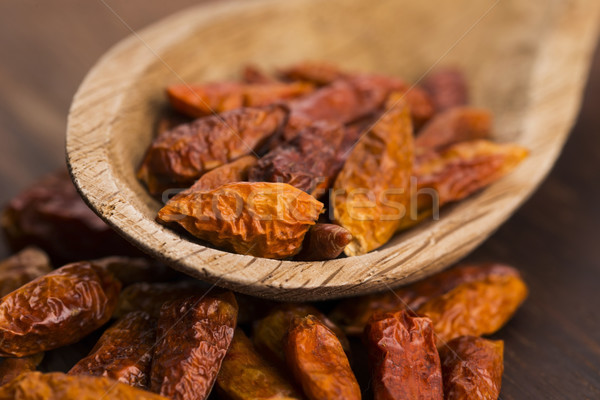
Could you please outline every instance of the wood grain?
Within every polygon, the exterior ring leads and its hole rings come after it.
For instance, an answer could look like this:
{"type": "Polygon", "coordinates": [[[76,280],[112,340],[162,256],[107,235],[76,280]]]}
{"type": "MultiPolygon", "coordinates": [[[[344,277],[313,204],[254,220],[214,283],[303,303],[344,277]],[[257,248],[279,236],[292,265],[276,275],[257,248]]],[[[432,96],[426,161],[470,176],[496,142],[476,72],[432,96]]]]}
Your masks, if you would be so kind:
{"type": "MultiPolygon", "coordinates": [[[[516,316],[496,337],[505,341],[505,371],[501,396],[502,400],[525,399],[594,399],[600,397],[600,320],[597,316],[600,293],[597,287],[600,277],[598,235],[600,188],[597,183],[600,179],[600,126],[600,51],[597,50],[580,115],[561,156],[548,178],[510,220],[469,256],[469,260],[501,261],[513,264],[522,271],[531,289],[530,296],[516,316]]],[[[129,32],[98,2],[73,2],[69,0],[38,1],[19,0],[0,2],[0,52],[2,77],[13,82],[10,86],[0,85],[0,137],[4,140],[0,150],[0,159],[5,161],[0,169],[0,203],[4,203],[22,187],[29,185],[41,174],[61,166],[66,118],[72,95],[83,76],[105,49],[129,32]],[[27,94],[27,99],[50,111],[51,118],[60,123],[50,124],[26,110],[13,114],[15,107],[14,89],[27,94]],[[44,148],[30,145],[42,134],[55,143],[44,148]],[[61,23],[48,22],[53,18],[58,15],[61,23]]],[[[194,1],[184,0],[166,2],[153,0],[130,0],[115,4],[120,15],[136,29],[194,1]]],[[[43,367],[47,370],[67,370],[90,350],[98,337],[91,337],[83,343],[47,353],[43,367]]],[[[8,254],[0,245],[0,257],[8,254]]]]}
{"type": "Polygon", "coordinates": [[[191,9],[168,18],[123,41],[108,52],[90,72],[79,89],[71,108],[67,137],[67,155],[74,180],[87,202],[98,214],[139,248],[198,278],[248,294],[287,300],[332,298],[370,292],[417,279],[437,271],[467,254],[485,239],[526,199],[543,179],[559,153],[580,104],[581,93],[595,39],[600,3],[583,0],[556,3],[541,13],[516,0],[503,2],[487,15],[489,4],[466,0],[455,18],[446,18],[455,8],[456,4],[434,7],[392,0],[373,3],[360,0],[322,2],[311,0],[284,2],[266,0],[254,2],[230,2],[191,9]],[[450,49],[443,62],[460,64],[472,83],[474,104],[490,107],[497,117],[496,138],[516,141],[532,150],[531,156],[511,175],[469,199],[444,211],[441,220],[429,222],[395,237],[385,246],[364,256],[309,263],[258,259],[205,247],[154,222],[158,206],[136,179],[134,172],[152,138],[152,127],[164,102],[164,86],[179,81],[193,82],[234,76],[245,62],[255,62],[267,67],[309,58],[335,60],[351,68],[399,74],[415,80],[450,49]],[[369,25],[358,23],[364,20],[378,21],[369,25]],[[486,23],[476,24],[485,15],[486,23]]]}

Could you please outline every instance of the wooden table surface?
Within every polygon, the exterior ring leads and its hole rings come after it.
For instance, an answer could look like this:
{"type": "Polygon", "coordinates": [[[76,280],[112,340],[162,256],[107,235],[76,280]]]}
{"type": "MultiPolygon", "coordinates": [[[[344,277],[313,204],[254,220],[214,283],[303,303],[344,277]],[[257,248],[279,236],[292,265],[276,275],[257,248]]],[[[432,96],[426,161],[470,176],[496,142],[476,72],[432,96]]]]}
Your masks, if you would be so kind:
{"type": "MultiPolygon", "coordinates": [[[[515,265],[521,269],[531,289],[530,297],[514,319],[496,336],[505,340],[505,372],[501,399],[600,399],[600,238],[598,230],[600,217],[600,51],[596,51],[581,112],[563,153],[549,177],[532,198],[495,234],[470,256],[471,260],[499,261],[515,265]]],[[[64,135],[69,104],[78,85],[97,58],[113,44],[130,33],[109,7],[131,27],[136,29],[195,2],[190,0],[151,1],[145,0],[111,1],[33,0],[3,0],[0,5],[0,204],[5,202],[44,173],[55,169],[64,163],[64,135]]],[[[9,253],[0,243],[0,257],[9,253]]]]}

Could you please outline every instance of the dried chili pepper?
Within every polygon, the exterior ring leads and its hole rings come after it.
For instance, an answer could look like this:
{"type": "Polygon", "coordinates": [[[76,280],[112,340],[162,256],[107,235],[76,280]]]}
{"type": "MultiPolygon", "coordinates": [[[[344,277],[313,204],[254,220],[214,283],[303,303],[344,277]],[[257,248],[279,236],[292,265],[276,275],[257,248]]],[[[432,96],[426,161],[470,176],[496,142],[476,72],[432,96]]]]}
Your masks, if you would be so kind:
{"type": "Polygon", "coordinates": [[[156,124],[156,135],[154,136],[159,136],[165,132],[173,129],[180,125],[190,123],[194,120],[192,118],[177,112],[173,110],[169,109],[164,112],[159,118],[156,124]]]}
{"type": "Polygon", "coordinates": [[[267,316],[256,323],[254,330],[253,341],[258,351],[271,361],[276,363],[281,366],[285,364],[284,341],[293,319],[297,317],[301,318],[311,314],[316,317],[335,333],[346,352],[350,353],[350,346],[348,340],[342,331],[324,315],[313,306],[305,304],[290,304],[283,304],[270,312],[267,316]]]}
{"type": "Polygon", "coordinates": [[[238,308],[234,295],[229,291],[215,294],[194,296],[181,300],[170,301],[163,305],[158,323],[157,337],[159,338],[155,349],[151,372],[151,390],[174,400],[204,400],[209,394],[215,381],[222,362],[233,338],[238,308]]]}
{"type": "Polygon", "coordinates": [[[455,144],[441,151],[432,151],[420,154],[416,159],[412,174],[416,177],[418,191],[416,198],[416,204],[411,203],[410,211],[401,222],[399,229],[406,229],[430,215],[436,202],[438,207],[448,203],[460,200],[487,186],[506,175],[520,164],[528,155],[528,150],[515,144],[500,144],[484,140],[474,140],[455,144]]]}
{"type": "Polygon", "coordinates": [[[263,182],[243,183],[225,185],[212,191],[194,192],[180,195],[170,201],[159,211],[158,218],[164,223],[175,222],[197,237],[225,249],[239,253],[269,258],[284,258],[292,256],[299,251],[305,234],[309,227],[314,224],[322,210],[323,204],[304,192],[284,183],[267,183],[263,182]]]}
{"type": "Polygon", "coordinates": [[[499,398],[503,369],[503,341],[492,341],[477,337],[469,336],[462,336],[449,341],[447,345],[440,349],[440,355],[444,385],[445,400],[495,400],[499,398]]]}
{"type": "Polygon", "coordinates": [[[238,327],[235,332],[230,348],[222,363],[216,382],[221,397],[230,400],[255,400],[259,399],[286,400],[301,399],[301,397],[283,374],[276,368],[261,357],[256,351],[251,342],[238,327]]]}
{"type": "Polygon", "coordinates": [[[243,107],[259,107],[269,105],[283,100],[296,98],[311,92],[315,88],[311,84],[296,82],[291,83],[273,82],[249,84],[234,82],[222,82],[199,85],[189,85],[185,84],[168,86],[167,95],[173,108],[182,113],[191,117],[198,118],[228,111],[243,107]]]}
{"type": "Polygon", "coordinates": [[[180,198],[198,191],[204,191],[217,189],[221,186],[228,184],[247,181],[250,170],[257,164],[258,159],[252,155],[247,155],[229,163],[216,168],[204,174],[189,188],[177,194],[172,199],[175,203],[180,198]]]}
{"type": "Polygon", "coordinates": [[[118,318],[122,317],[131,312],[138,311],[143,311],[155,318],[159,318],[161,306],[167,301],[202,293],[205,289],[198,281],[183,281],[182,282],[164,283],[153,283],[141,282],[132,284],[124,288],[118,299],[118,303],[113,315],[114,317],[118,318]]]}
{"type": "Polygon", "coordinates": [[[18,253],[0,262],[0,298],[15,290],[30,281],[52,271],[49,258],[46,253],[41,250],[34,247],[27,247],[18,253]]]}
{"type": "MultiPolygon", "coordinates": [[[[383,105],[389,95],[393,92],[402,92],[404,101],[409,105],[414,127],[419,128],[434,115],[434,104],[427,92],[417,85],[410,85],[398,78],[375,74],[361,73],[352,73],[341,70],[335,66],[325,63],[308,62],[299,64],[280,71],[280,75],[285,79],[309,82],[321,86],[328,85],[340,80],[344,80],[351,84],[357,91],[361,102],[364,108],[360,113],[355,114],[353,120],[373,112],[383,105]]],[[[351,122],[348,120],[339,122],[351,122]]]]}
{"type": "Polygon", "coordinates": [[[169,400],[164,397],[156,394],[132,387],[105,377],[77,376],[71,376],[57,372],[43,374],[39,372],[30,372],[21,375],[6,385],[0,388],[0,400],[37,400],[41,399],[48,400],[94,400],[104,398],[124,400],[169,400]]]}
{"type": "Polygon", "coordinates": [[[278,74],[282,79],[294,81],[304,81],[321,86],[328,85],[334,81],[344,77],[346,73],[342,71],[335,65],[323,62],[305,61],[279,70],[278,74]]]}
{"type": "Polygon", "coordinates": [[[409,202],[408,189],[413,160],[412,127],[407,106],[398,100],[399,95],[390,97],[389,103],[390,107],[377,123],[363,136],[352,150],[334,184],[331,202],[333,206],[335,222],[349,230],[353,237],[352,242],[345,247],[344,252],[348,256],[364,254],[385,244],[392,236],[399,226],[404,213],[404,206],[409,202]]]}
{"type": "Polygon", "coordinates": [[[442,373],[438,354],[435,343],[433,324],[429,318],[413,316],[405,311],[399,311],[394,313],[378,314],[374,315],[365,328],[365,336],[369,353],[369,361],[372,368],[374,396],[374,400],[421,399],[443,399],[442,373]]]}
{"type": "MultiPolygon", "coordinates": [[[[311,94],[287,103],[290,109],[290,117],[283,135],[280,141],[288,141],[294,138],[298,132],[318,121],[324,121],[333,123],[344,124],[376,111],[380,107],[381,103],[369,101],[361,96],[361,94],[354,85],[346,81],[336,81],[329,85],[317,90],[311,94]]],[[[274,142],[272,146],[280,144],[282,142],[274,142]]]]}
{"type": "Polygon", "coordinates": [[[145,312],[140,311],[127,314],[106,330],[88,355],[72,367],[68,374],[75,375],[105,376],[134,387],[147,388],[149,383],[150,368],[152,356],[152,350],[156,337],[156,321],[145,312]]]}
{"type": "Polygon", "coordinates": [[[292,322],[285,344],[285,352],[287,363],[295,378],[300,384],[309,400],[345,399],[346,400],[361,399],[361,391],[342,346],[334,333],[315,316],[311,315],[301,318],[296,317],[292,322]]]}
{"type": "Polygon", "coordinates": [[[463,283],[481,281],[491,276],[507,276],[520,277],[519,272],[514,268],[507,265],[495,263],[483,263],[479,264],[465,264],[446,270],[417,282],[394,290],[344,300],[339,303],[328,316],[349,335],[361,335],[368,320],[375,312],[391,312],[403,309],[414,311],[430,299],[443,295],[463,283]]]}
{"type": "Polygon", "coordinates": [[[168,282],[182,277],[183,275],[162,263],[152,259],[137,257],[112,256],[98,259],[92,261],[93,264],[106,269],[110,272],[121,282],[123,286],[126,286],[140,282],[168,282]]]}
{"type": "Polygon", "coordinates": [[[15,358],[14,357],[8,358],[0,359],[0,387],[8,383],[18,376],[23,373],[35,371],[41,362],[44,356],[44,353],[39,353],[30,356],[15,358]]]}
{"type": "Polygon", "coordinates": [[[304,240],[301,251],[295,257],[296,260],[309,261],[322,261],[336,258],[342,253],[344,249],[352,240],[352,234],[346,229],[338,225],[322,223],[318,223],[310,228],[304,240]]]}
{"type": "Polygon", "coordinates": [[[76,342],[108,321],[115,308],[121,285],[109,272],[88,262],[80,262],[67,265],[34,280],[7,295],[0,300],[0,356],[26,356],[52,349],[76,342]]]}
{"type": "Polygon", "coordinates": [[[181,125],[158,136],[151,145],[138,172],[138,178],[146,184],[151,194],[159,194],[167,188],[180,186],[187,187],[206,172],[252,152],[259,148],[270,137],[282,128],[287,118],[287,110],[281,106],[275,105],[262,108],[244,108],[227,112],[220,115],[201,118],[189,124],[181,125]]]}
{"type": "Polygon", "coordinates": [[[415,146],[418,148],[438,148],[460,142],[470,140],[487,138],[490,135],[492,127],[492,115],[490,111],[482,108],[466,107],[455,107],[436,115],[428,124],[424,126],[415,139],[415,146]]]}
{"type": "Polygon", "coordinates": [[[206,173],[191,186],[190,191],[201,191],[212,190],[226,184],[247,181],[249,172],[257,164],[257,158],[252,155],[248,155],[239,158],[236,160],[216,168],[206,173]]]}
{"type": "Polygon", "coordinates": [[[249,171],[249,180],[260,182],[281,182],[289,184],[318,198],[324,193],[337,173],[336,166],[338,151],[344,135],[344,130],[342,126],[336,124],[322,123],[317,123],[303,129],[291,140],[280,145],[258,160],[258,164],[249,171]]]}
{"type": "Polygon", "coordinates": [[[112,255],[139,255],[139,251],[118,235],[95,214],[82,200],[66,171],[60,170],[43,178],[22,192],[10,201],[3,211],[0,220],[6,238],[12,250],[18,250],[31,245],[38,247],[46,251],[54,262],[59,265],[69,262],[112,255]]]}
{"type": "Polygon", "coordinates": [[[494,333],[504,325],[513,315],[527,296],[527,287],[520,277],[508,275],[490,275],[485,279],[461,284],[443,295],[430,299],[418,308],[417,312],[432,319],[435,330],[438,347],[443,345],[454,338],[465,335],[479,336],[494,333]]]}
{"type": "Polygon", "coordinates": [[[455,68],[449,67],[436,69],[426,77],[423,83],[423,87],[430,96],[432,101],[435,106],[436,111],[440,112],[455,107],[462,106],[468,104],[468,89],[465,77],[461,71],[455,68]]]}

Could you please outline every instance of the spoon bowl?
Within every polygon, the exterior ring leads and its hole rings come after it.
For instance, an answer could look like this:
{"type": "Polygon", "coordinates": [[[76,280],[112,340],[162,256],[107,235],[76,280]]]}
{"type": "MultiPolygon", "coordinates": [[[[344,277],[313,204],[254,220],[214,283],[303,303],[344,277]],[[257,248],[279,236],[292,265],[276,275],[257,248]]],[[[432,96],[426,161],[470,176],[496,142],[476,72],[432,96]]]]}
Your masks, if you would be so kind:
{"type": "Polygon", "coordinates": [[[107,52],[90,71],[75,95],[69,116],[66,147],[68,163],[75,184],[90,207],[124,237],[149,254],[194,277],[247,294],[289,301],[306,301],[365,294],[408,283],[434,273],[462,258],[490,235],[532,194],[551,168],[561,150],[578,111],[587,72],[598,31],[599,1],[577,0],[552,2],[509,0],[490,2],[463,0],[433,3],[404,0],[341,0],[235,1],[195,7],[166,18],[128,37],[107,52]],[[463,201],[444,209],[439,220],[425,222],[395,237],[383,247],[365,255],[320,262],[281,261],[234,254],[207,247],[154,221],[161,204],[150,196],[134,175],[152,138],[156,121],[167,105],[163,89],[170,84],[237,78],[243,65],[253,63],[268,69],[308,59],[332,61],[346,69],[385,73],[416,82],[437,65],[456,65],[466,73],[473,105],[490,108],[495,115],[494,140],[516,142],[531,150],[531,155],[510,175],[463,201]]]}

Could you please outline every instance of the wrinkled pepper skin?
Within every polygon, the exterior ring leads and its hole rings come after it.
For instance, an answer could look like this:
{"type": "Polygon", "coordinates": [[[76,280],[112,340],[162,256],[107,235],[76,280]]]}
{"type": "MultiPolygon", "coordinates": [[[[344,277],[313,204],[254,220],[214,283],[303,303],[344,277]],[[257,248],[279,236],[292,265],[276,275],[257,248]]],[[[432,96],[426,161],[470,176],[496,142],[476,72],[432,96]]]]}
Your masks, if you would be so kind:
{"type": "Polygon", "coordinates": [[[415,312],[422,305],[430,299],[443,295],[461,284],[484,280],[491,276],[505,276],[520,277],[519,272],[511,266],[495,263],[480,263],[478,264],[464,264],[451,268],[412,284],[389,291],[344,300],[339,303],[329,315],[332,320],[343,329],[347,335],[362,335],[365,326],[371,316],[376,312],[391,312],[403,309],[415,312]]]}
{"type": "Polygon", "coordinates": [[[121,284],[107,271],[88,262],[80,262],[67,265],[28,283],[0,300],[0,356],[27,356],[76,342],[104,324],[109,320],[116,306],[121,284]]]}
{"type": "Polygon", "coordinates": [[[0,262],[0,298],[15,290],[34,279],[39,277],[52,271],[50,261],[46,253],[41,250],[34,247],[29,247],[0,262]]]}
{"type": "Polygon", "coordinates": [[[387,111],[369,131],[361,138],[353,149],[336,179],[330,201],[333,206],[335,222],[350,231],[354,239],[344,248],[344,253],[349,256],[361,255],[378,248],[387,242],[399,227],[409,201],[409,180],[411,175],[413,160],[413,132],[408,107],[399,99],[400,93],[390,97],[387,111]]]}
{"type": "Polygon", "coordinates": [[[0,388],[0,400],[96,400],[104,398],[108,399],[131,400],[168,400],[167,398],[156,394],[132,387],[105,377],[77,376],[71,376],[58,372],[50,373],[30,372],[21,375],[6,385],[0,388]]]}
{"type": "Polygon", "coordinates": [[[45,353],[40,353],[29,356],[16,358],[15,357],[0,359],[0,387],[8,383],[18,376],[23,373],[35,371],[43,359],[45,353]]]}
{"type": "Polygon", "coordinates": [[[405,311],[399,311],[394,313],[378,314],[374,315],[365,328],[365,339],[369,353],[369,362],[371,366],[373,376],[372,380],[375,400],[403,400],[422,399],[443,400],[442,376],[439,356],[436,348],[433,325],[429,318],[413,316],[405,311]]]}
{"type": "Polygon", "coordinates": [[[459,69],[450,67],[436,69],[426,77],[423,82],[423,88],[429,95],[435,108],[436,112],[442,112],[451,108],[467,105],[469,101],[468,87],[465,76],[459,69]]]}
{"type": "Polygon", "coordinates": [[[452,108],[442,113],[438,114],[420,131],[415,140],[415,146],[418,148],[427,148],[432,149],[439,148],[464,141],[489,138],[491,132],[493,120],[491,112],[487,109],[463,106],[452,108]]]}
{"type": "Polygon", "coordinates": [[[182,282],[162,283],[149,283],[145,282],[135,283],[128,286],[120,293],[117,306],[112,317],[120,318],[131,312],[140,311],[144,311],[154,318],[158,318],[163,304],[168,301],[203,293],[206,289],[198,281],[180,281],[182,282]]]}
{"type": "Polygon", "coordinates": [[[54,265],[63,265],[67,263],[113,255],[140,255],[141,253],[115,232],[86,205],[77,191],[66,170],[62,169],[46,176],[21,192],[8,203],[0,215],[0,224],[8,244],[15,252],[31,245],[39,248],[48,253],[54,265]]]}
{"type": "Polygon", "coordinates": [[[302,96],[312,92],[314,88],[313,84],[297,82],[288,83],[278,82],[243,83],[235,82],[219,82],[197,85],[190,85],[184,84],[168,86],[167,91],[167,96],[174,109],[190,117],[198,118],[228,111],[244,107],[260,107],[302,96]]]}
{"type": "Polygon", "coordinates": [[[225,185],[215,190],[207,191],[183,193],[170,200],[159,212],[158,219],[165,223],[176,222],[197,238],[207,241],[218,247],[241,254],[268,258],[281,259],[290,257],[300,251],[303,239],[310,226],[314,225],[323,208],[323,204],[304,192],[285,183],[251,182],[241,182],[225,185]]]}
{"type": "Polygon", "coordinates": [[[283,304],[273,310],[265,317],[255,324],[254,329],[253,341],[256,348],[264,357],[280,366],[285,366],[284,340],[295,317],[301,318],[310,315],[315,316],[337,335],[338,339],[347,353],[350,353],[350,345],[346,336],[340,329],[323,314],[313,306],[306,304],[298,304],[290,303],[283,304]]]}
{"type": "Polygon", "coordinates": [[[442,296],[463,284],[477,282],[484,282],[488,280],[500,280],[506,277],[521,279],[518,271],[510,266],[497,263],[482,263],[478,264],[464,264],[441,272],[418,282],[394,290],[341,301],[328,316],[349,335],[359,335],[363,333],[364,327],[371,316],[377,312],[392,312],[404,309],[415,312],[428,301],[442,296]]]}
{"type": "Polygon", "coordinates": [[[238,308],[235,297],[232,292],[220,292],[215,294],[211,293],[168,302],[163,305],[158,323],[157,337],[158,341],[155,348],[151,370],[151,390],[173,400],[203,400],[207,398],[217,377],[222,361],[230,346],[235,331],[238,308]]]}
{"type": "Polygon", "coordinates": [[[520,146],[508,143],[504,144],[496,143],[485,140],[472,140],[455,144],[438,151],[427,151],[418,155],[415,160],[413,172],[417,185],[417,193],[411,193],[411,200],[410,211],[402,220],[398,230],[403,230],[413,226],[431,215],[436,206],[440,207],[446,204],[464,199],[505,176],[517,167],[529,154],[528,150],[520,146]]]}
{"type": "Polygon", "coordinates": [[[310,315],[302,318],[296,317],[292,322],[285,344],[286,361],[296,380],[302,387],[306,397],[310,400],[335,400],[339,399],[352,400],[361,400],[361,392],[344,350],[336,335],[315,316],[310,315]]]}
{"type": "Polygon", "coordinates": [[[147,313],[139,311],[127,314],[106,330],[89,354],[72,367],[68,374],[75,375],[104,376],[129,385],[144,389],[148,388],[153,346],[156,339],[156,321],[147,313]]]}
{"type": "Polygon", "coordinates": [[[346,229],[338,225],[322,223],[318,223],[310,228],[304,240],[301,252],[295,256],[295,260],[308,261],[322,261],[336,258],[341,255],[345,247],[352,241],[352,234],[346,229]]]}
{"type": "Polygon", "coordinates": [[[472,336],[462,336],[449,341],[447,345],[440,349],[440,355],[444,385],[445,400],[495,400],[499,398],[503,371],[503,353],[504,345],[503,341],[494,341],[472,336]]]}
{"type": "Polygon", "coordinates": [[[243,108],[229,111],[219,115],[200,118],[188,124],[180,125],[159,135],[151,144],[138,171],[138,178],[145,183],[151,194],[156,195],[169,188],[189,187],[206,172],[255,151],[273,135],[282,129],[287,119],[288,113],[285,107],[277,105],[260,108],[243,108]]]}
{"type": "Polygon", "coordinates": [[[289,184],[318,198],[322,196],[330,186],[337,173],[336,164],[338,151],[344,136],[344,129],[341,125],[325,123],[316,123],[301,130],[293,139],[280,145],[258,160],[257,164],[250,171],[248,180],[258,182],[281,182],[289,184]]]}
{"type": "Polygon", "coordinates": [[[280,371],[261,357],[254,348],[251,341],[246,337],[242,330],[238,328],[235,332],[231,346],[221,366],[216,383],[220,397],[229,400],[258,400],[262,399],[277,400],[300,400],[301,398],[292,385],[280,371]]]}
{"type": "Polygon", "coordinates": [[[465,335],[478,336],[492,334],[501,328],[513,315],[528,295],[527,286],[519,276],[497,275],[491,275],[485,279],[461,284],[443,295],[431,299],[418,308],[417,313],[429,317],[433,322],[438,346],[442,346],[456,337],[465,335]]]}

